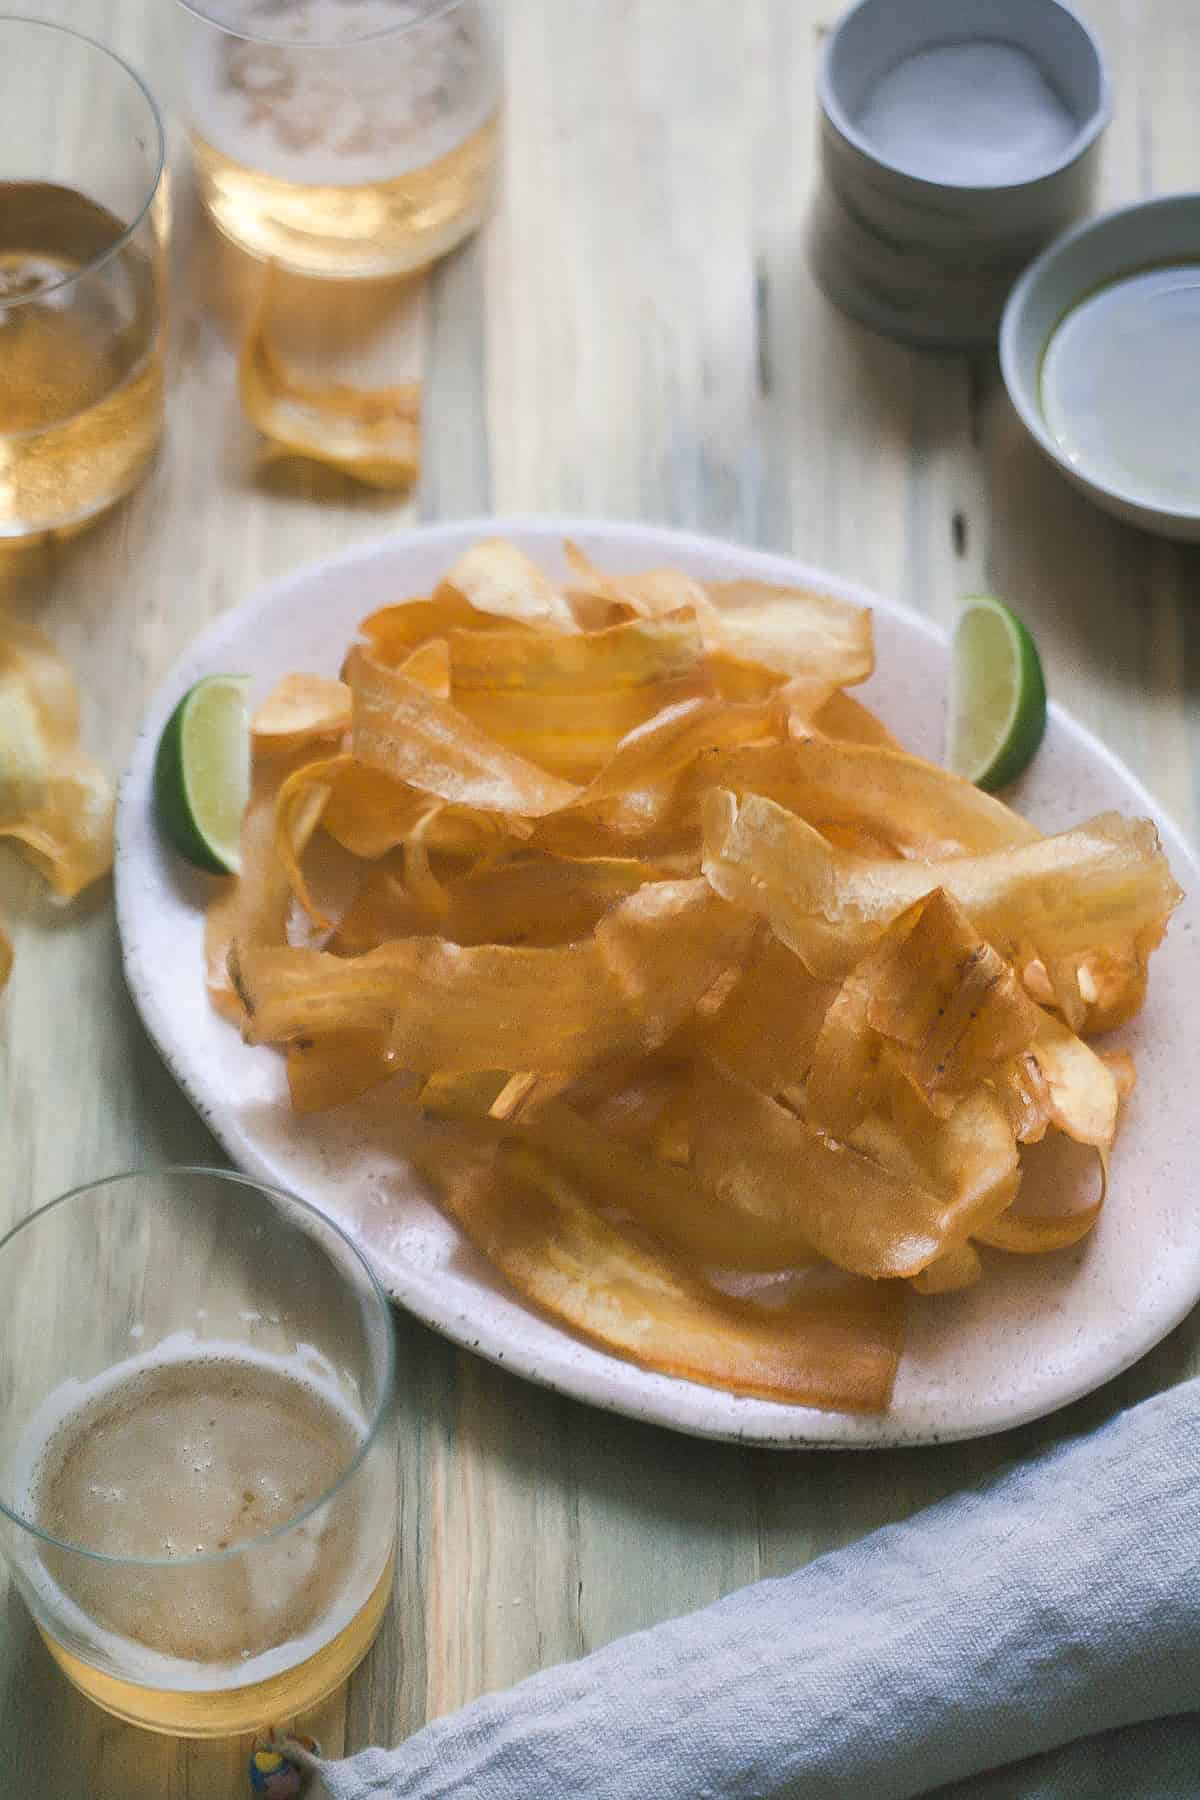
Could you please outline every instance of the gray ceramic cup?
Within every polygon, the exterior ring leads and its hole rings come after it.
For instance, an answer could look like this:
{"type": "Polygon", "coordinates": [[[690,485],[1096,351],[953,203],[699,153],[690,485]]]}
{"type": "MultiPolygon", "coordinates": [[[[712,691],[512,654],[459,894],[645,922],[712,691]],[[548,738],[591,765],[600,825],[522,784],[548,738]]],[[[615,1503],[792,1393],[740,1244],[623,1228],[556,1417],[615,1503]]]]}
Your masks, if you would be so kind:
{"type": "Polygon", "coordinates": [[[815,275],[829,298],[857,319],[884,334],[929,348],[970,348],[994,342],[1006,296],[1019,273],[1049,240],[1086,210],[1092,193],[1100,138],[1112,114],[1109,85],[1100,48],[1081,20],[1060,0],[860,0],[839,22],[826,44],[818,78],[822,183],[811,218],[810,247],[815,275]],[[950,132],[943,156],[907,154],[906,133],[919,134],[933,118],[950,132]],[[1014,64],[1032,96],[1029,103],[1049,107],[1048,122],[1005,107],[1003,83],[1012,81],[1014,64]],[[963,116],[963,148],[957,155],[952,141],[955,105],[969,115],[985,108],[993,139],[988,155],[979,150],[978,117],[963,116]],[[951,85],[943,60],[968,55],[979,101],[951,85]],[[889,83],[888,130],[883,130],[877,100],[889,83]],[[937,89],[904,81],[919,66],[937,89]],[[1011,140],[993,140],[1010,118],[1011,140]],[[937,77],[927,73],[940,56],[937,77]]]}

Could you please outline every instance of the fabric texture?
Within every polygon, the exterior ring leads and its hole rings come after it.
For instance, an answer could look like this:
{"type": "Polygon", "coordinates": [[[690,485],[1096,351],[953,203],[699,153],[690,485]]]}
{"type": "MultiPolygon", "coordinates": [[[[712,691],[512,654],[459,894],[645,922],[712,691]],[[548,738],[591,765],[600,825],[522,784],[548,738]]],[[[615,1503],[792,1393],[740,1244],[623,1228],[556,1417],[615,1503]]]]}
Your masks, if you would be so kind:
{"type": "Polygon", "coordinates": [[[700,1611],[614,1643],[580,1662],[554,1668],[427,1727],[393,1752],[373,1748],[348,1761],[320,1765],[332,1800],[741,1800],[1032,1800],[1098,1800],[1101,1795],[1197,1796],[1200,1781],[1200,1382],[1187,1382],[1122,1413],[1099,1429],[783,1577],[754,1585],[700,1611]]]}

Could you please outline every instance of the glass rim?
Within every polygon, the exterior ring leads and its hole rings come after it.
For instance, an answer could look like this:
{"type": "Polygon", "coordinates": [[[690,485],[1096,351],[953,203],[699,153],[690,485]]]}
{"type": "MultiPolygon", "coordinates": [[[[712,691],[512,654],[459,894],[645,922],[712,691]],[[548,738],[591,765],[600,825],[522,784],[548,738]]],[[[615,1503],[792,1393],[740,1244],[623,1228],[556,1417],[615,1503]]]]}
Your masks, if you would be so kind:
{"type": "Polygon", "coordinates": [[[0,312],[12,311],[57,292],[102,268],[128,245],[146,219],[161,187],[166,167],[166,138],[161,111],[147,83],[134,67],[117,52],[90,35],[58,22],[23,14],[0,13],[0,31],[12,25],[31,27],[74,39],[90,47],[128,76],[147,103],[157,142],[153,171],[146,196],[132,220],[112,242],[71,273],[48,285],[37,288],[34,293],[8,298],[0,297],[0,312]]]}
{"type": "Polygon", "coordinates": [[[244,29],[221,17],[203,0],[178,0],[178,4],[195,18],[228,36],[247,43],[289,48],[297,51],[316,50],[352,50],[364,45],[391,38],[398,38],[421,29],[447,14],[460,9],[469,0],[442,0],[419,18],[378,28],[351,39],[341,39],[324,37],[298,40],[266,31],[244,29]]]}
{"type": "Polygon", "coordinates": [[[284,1521],[222,1550],[195,1552],[180,1556],[139,1556],[104,1552],[60,1538],[13,1510],[0,1493],[0,1515],[33,1537],[58,1550],[108,1566],[139,1568],[190,1568],[235,1560],[283,1537],[330,1502],[353,1478],[374,1446],[389,1416],[396,1390],[397,1355],[390,1300],[362,1251],[341,1226],[311,1203],[286,1190],[235,1170],[200,1164],[175,1164],[127,1170],[76,1185],[40,1206],[0,1236],[0,1255],[19,1234],[68,1202],[113,1186],[141,1180],[201,1176],[247,1187],[300,1209],[331,1231],[347,1247],[366,1276],[368,1286],[386,1318],[384,1378],[379,1399],[373,1409],[368,1428],[352,1459],[325,1491],[284,1521]]]}

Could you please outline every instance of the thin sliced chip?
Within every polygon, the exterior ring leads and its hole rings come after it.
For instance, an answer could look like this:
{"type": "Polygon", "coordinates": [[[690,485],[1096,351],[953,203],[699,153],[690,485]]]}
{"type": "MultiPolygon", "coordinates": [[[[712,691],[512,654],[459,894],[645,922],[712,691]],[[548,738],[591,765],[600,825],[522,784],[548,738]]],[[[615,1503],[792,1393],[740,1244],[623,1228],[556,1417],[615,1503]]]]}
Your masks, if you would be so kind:
{"type": "Polygon", "coordinates": [[[351,722],[351,696],[346,684],[318,675],[296,673],[285,676],[252,716],[250,728],[256,750],[294,750],[324,739],[337,738],[349,730],[351,722]]]}
{"type": "Polygon", "coordinates": [[[913,1291],[928,1296],[960,1291],[978,1283],[983,1273],[982,1262],[971,1244],[962,1244],[954,1247],[946,1252],[910,1281],[913,1291]]]}
{"type": "Polygon", "coordinates": [[[645,1149],[611,1135],[558,1099],[540,1107],[520,1135],[547,1157],[595,1204],[610,1214],[630,1217],[655,1239],[696,1266],[748,1272],[765,1272],[808,1266],[819,1260],[795,1213],[782,1210],[755,1216],[742,1206],[726,1207],[718,1194],[706,1192],[695,1172],[659,1160],[645,1149]]]}
{"type": "Polygon", "coordinates": [[[1115,1138],[1120,1095],[1115,1072],[1054,1015],[1041,1011],[1031,1052],[1046,1084],[1049,1122],[1077,1142],[1108,1150],[1115,1138]]]}
{"type": "Polygon", "coordinates": [[[605,767],[573,801],[570,810],[602,821],[613,832],[634,836],[660,823],[672,804],[681,775],[705,755],[776,735],[780,727],[777,710],[771,701],[736,706],[698,698],[664,709],[654,718],[628,734],[605,767]]]}
{"type": "Polygon", "coordinates": [[[977,1183],[957,1180],[935,1184],[909,1169],[897,1172],[860,1150],[833,1140],[758,1091],[710,1067],[698,1072],[693,1091],[692,1146],[695,1171],[723,1208],[741,1216],[747,1235],[758,1229],[768,1236],[787,1227],[802,1234],[813,1249],[840,1268],[875,1279],[915,1275],[969,1233],[981,1210],[988,1216],[1001,1204],[990,1183],[981,1194],[977,1183]]]}
{"type": "Polygon", "coordinates": [[[967,853],[982,853],[1040,840],[1039,831],[1000,801],[950,771],[900,750],[857,744],[835,743],[806,729],[791,742],[796,802],[791,809],[818,826],[823,818],[852,820],[890,838],[905,855],[930,860],[967,853]]]}
{"type": "Polygon", "coordinates": [[[537,858],[483,867],[449,886],[447,909],[439,927],[443,935],[462,945],[499,944],[560,945],[588,936],[612,906],[657,876],[654,866],[631,859],[561,859],[537,858]]]}
{"type": "Polygon", "coordinates": [[[753,928],[750,920],[716,900],[701,881],[648,884],[609,912],[589,939],[560,948],[538,949],[488,945],[468,949],[431,937],[402,940],[350,960],[309,949],[237,949],[237,983],[250,1016],[246,1032],[253,1042],[282,1041],[350,1028],[389,1029],[402,1066],[415,1071],[520,1069],[567,1072],[600,1060],[660,1046],[721,973],[739,957],[753,928]]]}
{"type": "Polygon", "coordinates": [[[386,1031],[346,1031],[312,1039],[295,1040],[288,1046],[287,1071],[292,1106],[297,1115],[308,1115],[348,1103],[401,1071],[398,1061],[390,1047],[386,1031]]]}
{"type": "Polygon", "coordinates": [[[323,815],[337,778],[353,767],[355,761],[348,753],[307,763],[294,770],[280,785],[275,801],[275,853],[293,894],[318,930],[331,930],[334,922],[323,913],[310,891],[302,866],[303,853],[323,815]]]}
{"type": "Polygon", "coordinates": [[[995,1091],[1017,1141],[1022,1144],[1041,1141],[1050,1123],[1050,1100],[1048,1086],[1037,1059],[1030,1049],[1018,1055],[996,1080],[995,1091]]]}
{"type": "Polygon", "coordinates": [[[1079,1144],[1058,1131],[1051,1131],[1043,1141],[1023,1151],[1022,1187],[1018,1201],[993,1222],[973,1233],[981,1244],[1018,1254],[1043,1254],[1076,1246],[1094,1229],[1104,1206],[1108,1174],[1106,1150],[1079,1144]]]}
{"type": "Polygon", "coordinates": [[[206,916],[205,937],[206,980],[211,1004],[226,1017],[240,1023],[244,1009],[228,975],[228,957],[235,942],[245,946],[285,944],[292,881],[278,854],[276,844],[276,808],[278,791],[293,770],[288,757],[260,759],[254,766],[250,798],[242,819],[240,838],[240,875],[235,879],[218,883],[206,916]]]}
{"type": "Polygon", "coordinates": [[[822,1280],[771,1307],[726,1297],[597,1212],[569,1179],[526,1146],[503,1146],[494,1161],[447,1174],[448,1153],[444,1146],[424,1164],[463,1231],[528,1303],[592,1341],[651,1369],[726,1390],[801,1405],[862,1412],[881,1412],[890,1400],[903,1330],[902,1297],[888,1285],[822,1280]]]}
{"type": "Polygon", "coordinates": [[[727,1071],[771,1096],[806,1079],[824,1018],[839,989],[833,984],[817,982],[795,955],[772,934],[766,934],[717,1014],[698,1031],[698,1042],[705,1053],[727,1071]]]}
{"type": "MultiPolygon", "coordinates": [[[[415,598],[379,609],[361,621],[358,630],[374,660],[391,667],[400,667],[412,653],[430,640],[446,639],[453,630],[495,630],[496,616],[477,609],[461,595],[443,585],[432,598],[415,598]]],[[[523,629],[518,621],[509,621],[509,630],[523,629]]]]}
{"type": "Polygon", "coordinates": [[[850,1144],[895,1174],[941,1196],[948,1209],[948,1240],[958,1241],[1001,1214],[1010,1205],[1020,1185],[1021,1158],[1003,1107],[994,1094],[982,1086],[970,1094],[943,1120],[930,1115],[907,1081],[888,1067],[887,1055],[874,1108],[849,1137],[850,1144]]]}
{"type": "Polygon", "coordinates": [[[0,838],[12,839],[61,899],[70,899],[108,872],[112,861],[113,788],[110,779],[79,746],[78,690],[69,669],[48,639],[37,628],[6,616],[0,618],[0,838]]]}
{"type": "Polygon", "coordinates": [[[443,578],[443,587],[454,591],[478,611],[534,626],[571,634],[578,628],[567,600],[537,565],[513,544],[500,540],[490,540],[477,544],[459,556],[443,578]]]}
{"type": "Polygon", "coordinates": [[[243,343],[239,364],[239,390],[243,409],[252,423],[268,439],[273,454],[303,456],[331,465],[364,484],[383,489],[408,488],[419,478],[421,463],[421,393],[419,384],[411,382],[372,390],[338,382],[305,380],[287,368],[267,338],[263,306],[243,343]]]}
{"type": "Polygon", "coordinates": [[[411,787],[462,806],[535,818],[557,810],[576,800],[579,790],[497,744],[455,708],[400,672],[375,663],[359,648],[348,657],[347,674],[354,700],[353,749],[361,763],[411,787]]]}
{"type": "Polygon", "coordinates": [[[994,1080],[1008,1061],[1029,1047],[1039,1029],[1039,1014],[1010,967],[981,936],[945,889],[938,889],[904,913],[879,946],[858,967],[852,977],[863,981],[867,991],[868,1025],[895,1046],[897,1061],[922,1097],[937,1111],[941,1102],[954,1102],[980,1083],[994,1080]]]}
{"type": "Polygon", "coordinates": [[[453,700],[458,708],[495,739],[551,771],[577,781],[588,781],[608,761],[624,736],[669,706],[710,693],[712,686],[698,631],[692,620],[636,621],[603,630],[569,637],[559,634],[523,632],[460,632],[452,635],[453,700]]]}
{"type": "Polygon", "coordinates": [[[827,595],[752,581],[708,584],[708,592],[716,606],[718,641],[709,645],[783,674],[824,680],[839,686],[854,685],[871,674],[874,664],[871,612],[827,595]]]}
{"type": "Polygon", "coordinates": [[[665,1053],[661,1055],[624,1059],[602,1064],[580,1077],[574,1077],[560,1095],[573,1110],[609,1136],[657,1154],[657,1146],[666,1114],[677,1098],[686,1096],[690,1085],[691,1063],[665,1053]]]}
{"type": "Polygon", "coordinates": [[[904,747],[870,709],[855,697],[837,690],[814,716],[813,725],[827,736],[840,742],[903,751],[904,747]]]}
{"type": "Polygon", "coordinates": [[[422,1084],[416,1096],[417,1104],[425,1114],[445,1120],[481,1122],[488,1118],[492,1107],[507,1085],[508,1077],[504,1071],[477,1070],[473,1071],[441,1071],[431,1074],[422,1084]]]}
{"type": "Polygon", "coordinates": [[[372,869],[339,922],[327,948],[337,955],[353,957],[374,949],[387,942],[429,933],[431,922],[404,885],[402,868],[383,863],[372,869]]]}
{"type": "Polygon", "coordinates": [[[425,641],[406,656],[400,666],[402,673],[410,680],[418,683],[439,699],[449,700],[451,693],[451,669],[449,641],[445,638],[436,638],[425,641]]]}
{"type": "Polygon", "coordinates": [[[941,886],[954,897],[976,927],[1006,959],[1084,957],[1112,939],[1126,939],[1149,927],[1160,927],[1181,898],[1152,823],[1108,813],[1054,837],[982,855],[931,862],[869,861],[835,849],[813,827],[767,798],[715,790],[705,798],[705,873],[717,892],[762,914],[816,975],[828,979],[844,976],[906,906],[941,886]]]}

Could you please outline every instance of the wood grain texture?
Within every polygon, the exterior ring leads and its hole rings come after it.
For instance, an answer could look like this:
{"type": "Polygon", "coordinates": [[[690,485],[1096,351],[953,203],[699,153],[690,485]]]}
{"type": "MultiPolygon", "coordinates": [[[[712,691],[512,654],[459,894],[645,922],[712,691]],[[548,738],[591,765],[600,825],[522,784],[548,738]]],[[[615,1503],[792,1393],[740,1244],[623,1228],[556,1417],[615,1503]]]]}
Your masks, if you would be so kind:
{"type": "MultiPolygon", "coordinates": [[[[0,595],[48,628],[84,675],[89,742],[119,768],[146,698],[195,631],[262,582],[322,553],[419,520],[498,510],[574,510],[691,525],[821,562],[947,622],[964,592],[994,587],[1025,611],[1042,644],[1053,693],[1115,748],[1194,837],[1199,827],[1200,554],[1141,537],[1091,508],[1033,451],[1006,402],[993,359],[923,356],[873,338],[827,308],[804,267],[803,224],[814,172],[814,58],[836,7],[810,0],[507,0],[510,105],[498,202],[483,236],[432,274],[405,354],[419,357],[427,394],[426,476],[405,504],[316,470],[256,470],[253,439],[237,411],[231,350],[239,279],[194,216],[185,157],[173,132],[177,230],[169,438],[152,477],[134,499],[82,539],[0,563],[0,595]]],[[[785,1456],[693,1442],[597,1413],[529,1387],[402,1319],[401,1544],[394,1607],[377,1647],[345,1691],[308,1724],[331,1750],[397,1739],[476,1695],[844,1543],[1200,1367],[1192,1323],[1124,1378],[1055,1419],[980,1444],[886,1454],[785,1456]]],[[[108,892],[59,913],[9,853],[0,853],[0,910],[15,928],[17,969],[0,1011],[0,1227],[78,1179],[146,1161],[214,1159],[218,1153],[148,1047],[123,990],[108,892]]],[[[0,1794],[61,1800],[231,1800],[243,1794],[246,1747],[179,1744],[138,1735],[92,1711],[62,1684],[16,1599],[0,1593],[0,1794]]],[[[1200,29],[1192,0],[1086,0],[1114,73],[1118,112],[1105,147],[1101,203],[1194,184],[1193,98],[1200,84],[1200,29]]],[[[38,12],[68,20],[127,52],[168,102],[174,86],[168,0],[44,0],[38,12]]]]}

